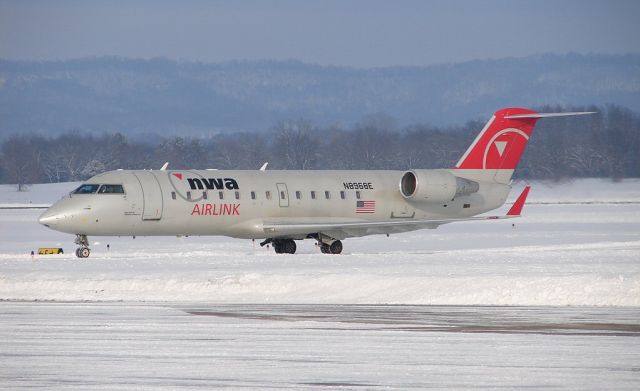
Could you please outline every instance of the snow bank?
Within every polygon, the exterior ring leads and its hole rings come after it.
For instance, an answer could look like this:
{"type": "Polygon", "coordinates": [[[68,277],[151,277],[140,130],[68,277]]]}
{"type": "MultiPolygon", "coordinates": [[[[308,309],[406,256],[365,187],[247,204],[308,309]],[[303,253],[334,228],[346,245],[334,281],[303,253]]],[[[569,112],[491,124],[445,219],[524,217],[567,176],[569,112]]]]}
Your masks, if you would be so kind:
{"type": "Polygon", "coordinates": [[[569,277],[561,276],[528,278],[515,276],[493,277],[442,277],[430,278],[405,276],[393,277],[368,274],[345,275],[339,274],[328,274],[320,276],[304,276],[251,273],[246,273],[216,278],[199,279],[171,278],[167,276],[131,278],[87,278],[78,280],[41,276],[33,280],[5,278],[0,279],[0,295],[5,300],[113,301],[154,301],[228,303],[366,304],[476,305],[631,306],[640,306],[640,277],[602,277],[597,275],[569,277]]]}
{"type": "Polygon", "coordinates": [[[17,204],[22,205],[49,205],[61,198],[65,195],[79,186],[79,182],[64,182],[66,183],[36,184],[27,186],[26,191],[17,191],[17,185],[0,185],[0,205],[8,206],[17,204]]]}
{"type": "Polygon", "coordinates": [[[577,179],[563,182],[545,181],[530,181],[532,182],[518,181],[513,184],[514,191],[509,195],[512,202],[519,194],[519,189],[523,188],[526,183],[531,184],[532,189],[530,194],[528,203],[583,203],[640,202],[640,179],[626,179],[614,182],[610,180],[604,179],[590,178],[592,179],[577,179]]]}

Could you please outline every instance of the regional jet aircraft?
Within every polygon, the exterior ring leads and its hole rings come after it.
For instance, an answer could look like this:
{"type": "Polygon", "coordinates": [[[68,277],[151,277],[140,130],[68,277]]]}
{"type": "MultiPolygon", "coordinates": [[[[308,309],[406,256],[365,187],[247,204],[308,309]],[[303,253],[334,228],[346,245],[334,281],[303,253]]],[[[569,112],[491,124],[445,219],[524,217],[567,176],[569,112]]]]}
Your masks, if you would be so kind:
{"type": "Polygon", "coordinates": [[[50,207],[39,219],[40,223],[52,229],[76,235],[77,257],[84,258],[90,255],[88,235],[116,236],[175,235],[223,235],[237,238],[264,239],[260,245],[271,244],[276,253],[296,253],[296,240],[313,239],[317,241],[323,253],[340,254],[343,248],[341,239],[368,235],[397,233],[427,228],[434,229],[443,224],[464,221],[519,217],[529,188],[525,189],[506,216],[476,216],[502,206],[511,190],[511,178],[537,121],[541,118],[585,114],[589,113],[542,113],[520,108],[506,108],[496,112],[454,167],[449,169],[411,169],[406,171],[330,170],[309,171],[245,170],[165,170],[116,170],[96,175],[50,207]]]}

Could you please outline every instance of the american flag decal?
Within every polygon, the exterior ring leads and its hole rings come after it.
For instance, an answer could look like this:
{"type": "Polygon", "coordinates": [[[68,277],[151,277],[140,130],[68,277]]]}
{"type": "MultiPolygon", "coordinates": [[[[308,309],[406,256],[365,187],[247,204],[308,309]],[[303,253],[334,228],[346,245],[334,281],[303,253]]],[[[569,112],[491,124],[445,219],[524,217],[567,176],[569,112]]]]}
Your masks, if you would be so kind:
{"type": "Polygon", "coordinates": [[[357,201],[356,204],[356,213],[375,213],[375,201],[357,201]]]}

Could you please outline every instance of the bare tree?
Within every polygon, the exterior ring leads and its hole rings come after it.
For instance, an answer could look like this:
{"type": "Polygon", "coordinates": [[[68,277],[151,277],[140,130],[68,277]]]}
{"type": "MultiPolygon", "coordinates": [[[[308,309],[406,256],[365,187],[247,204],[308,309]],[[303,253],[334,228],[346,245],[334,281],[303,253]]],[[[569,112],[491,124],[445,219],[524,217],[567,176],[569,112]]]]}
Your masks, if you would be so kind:
{"type": "Polygon", "coordinates": [[[290,169],[308,169],[312,167],[316,160],[318,151],[319,143],[314,133],[315,129],[311,122],[303,120],[283,121],[278,123],[271,129],[271,133],[274,135],[273,146],[277,159],[283,168],[290,169]]]}
{"type": "Polygon", "coordinates": [[[28,185],[37,182],[44,176],[40,164],[39,152],[34,146],[38,144],[29,138],[14,136],[4,141],[1,146],[2,160],[5,182],[16,184],[18,191],[25,191],[28,185]]]}

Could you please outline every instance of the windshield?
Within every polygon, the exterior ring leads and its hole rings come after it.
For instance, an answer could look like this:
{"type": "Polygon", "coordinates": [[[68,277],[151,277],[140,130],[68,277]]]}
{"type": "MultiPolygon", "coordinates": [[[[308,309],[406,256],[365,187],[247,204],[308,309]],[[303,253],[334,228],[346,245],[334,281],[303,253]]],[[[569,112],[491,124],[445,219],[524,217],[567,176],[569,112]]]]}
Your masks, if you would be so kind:
{"type": "Polygon", "coordinates": [[[82,185],[72,192],[72,194],[92,194],[97,192],[98,188],[101,185],[95,184],[84,184],[82,185]]]}
{"type": "Polygon", "coordinates": [[[124,194],[124,190],[122,185],[116,184],[104,184],[103,186],[102,184],[98,192],[100,194],[124,194]]]}

